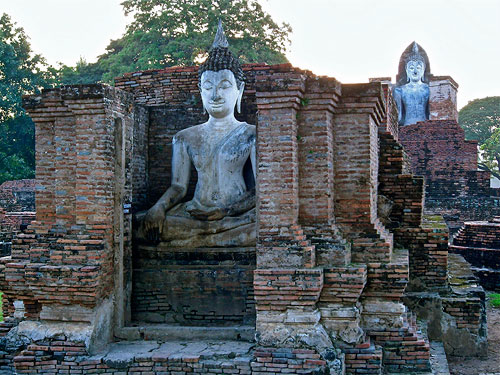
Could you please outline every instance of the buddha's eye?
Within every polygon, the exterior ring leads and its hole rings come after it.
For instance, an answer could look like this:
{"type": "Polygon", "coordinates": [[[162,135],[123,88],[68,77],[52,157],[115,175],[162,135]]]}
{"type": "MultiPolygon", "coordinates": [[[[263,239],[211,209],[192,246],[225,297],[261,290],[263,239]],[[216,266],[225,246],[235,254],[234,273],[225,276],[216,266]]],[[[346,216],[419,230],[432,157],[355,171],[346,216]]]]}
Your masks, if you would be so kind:
{"type": "Polygon", "coordinates": [[[224,81],[222,82],[220,87],[223,89],[226,89],[232,87],[232,84],[228,81],[224,81]]]}
{"type": "Polygon", "coordinates": [[[201,87],[205,90],[210,90],[212,89],[212,85],[206,84],[207,85],[204,85],[201,87]]]}

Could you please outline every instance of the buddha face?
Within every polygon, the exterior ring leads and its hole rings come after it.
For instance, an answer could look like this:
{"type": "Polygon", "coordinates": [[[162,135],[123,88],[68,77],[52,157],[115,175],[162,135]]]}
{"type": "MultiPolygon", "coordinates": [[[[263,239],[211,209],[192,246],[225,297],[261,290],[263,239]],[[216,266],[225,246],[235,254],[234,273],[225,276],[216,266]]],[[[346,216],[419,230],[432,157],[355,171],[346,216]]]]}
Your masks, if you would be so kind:
{"type": "Polygon", "coordinates": [[[233,115],[236,103],[241,100],[244,87],[242,82],[239,89],[238,89],[234,74],[229,70],[225,69],[216,72],[214,71],[204,71],[201,77],[201,85],[200,87],[202,100],[204,108],[206,109],[210,116],[217,118],[223,118],[229,115],[233,115]]]}
{"type": "Polygon", "coordinates": [[[415,82],[420,82],[422,79],[424,75],[425,69],[425,65],[422,61],[411,60],[407,63],[406,68],[406,72],[408,80],[408,81],[415,82]]]}

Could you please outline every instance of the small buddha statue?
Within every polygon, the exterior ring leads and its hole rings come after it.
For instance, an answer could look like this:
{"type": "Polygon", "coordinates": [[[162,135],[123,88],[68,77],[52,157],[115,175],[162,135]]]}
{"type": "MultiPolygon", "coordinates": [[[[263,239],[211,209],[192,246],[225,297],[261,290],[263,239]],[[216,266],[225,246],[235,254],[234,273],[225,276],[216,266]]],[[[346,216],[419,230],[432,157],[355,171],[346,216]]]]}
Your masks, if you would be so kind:
{"type": "Polygon", "coordinates": [[[138,216],[139,227],[135,237],[144,241],[161,242],[173,247],[199,247],[246,246],[255,244],[255,190],[248,186],[243,175],[244,165],[250,160],[255,180],[255,157],[256,127],[237,120],[234,116],[235,106],[239,112],[245,83],[245,77],[239,62],[228,49],[229,45],[220,22],[217,33],[207,59],[199,68],[198,83],[204,108],[209,115],[208,122],[187,128],[179,132],[173,137],[172,178],[171,185],[156,203],[146,212],[138,216]],[[193,199],[187,202],[180,202],[187,194],[191,165],[196,168],[198,178],[193,199]]]}
{"type": "Polygon", "coordinates": [[[418,45],[414,41],[412,49],[412,53],[407,57],[405,65],[406,84],[396,86],[393,91],[393,95],[399,112],[398,121],[399,125],[408,125],[429,119],[429,86],[424,80],[426,67],[425,59],[419,51],[418,45]]]}

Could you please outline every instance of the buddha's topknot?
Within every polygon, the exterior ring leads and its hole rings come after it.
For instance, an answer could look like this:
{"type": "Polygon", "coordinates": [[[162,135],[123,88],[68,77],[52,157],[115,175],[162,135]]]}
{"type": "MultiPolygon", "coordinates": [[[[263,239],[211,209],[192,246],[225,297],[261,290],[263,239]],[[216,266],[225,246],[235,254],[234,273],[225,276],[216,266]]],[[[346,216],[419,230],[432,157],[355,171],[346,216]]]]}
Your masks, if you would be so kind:
{"type": "Polygon", "coordinates": [[[241,83],[245,81],[245,76],[238,59],[233,55],[229,49],[229,44],[225,36],[221,21],[220,20],[215,38],[207,59],[199,68],[198,73],[198,84],[201,85],[201,76],[206,71],[215,71],[215,72],[226,69],[233,72],[237,85],[238,89],[241,87],[241,83]]]}

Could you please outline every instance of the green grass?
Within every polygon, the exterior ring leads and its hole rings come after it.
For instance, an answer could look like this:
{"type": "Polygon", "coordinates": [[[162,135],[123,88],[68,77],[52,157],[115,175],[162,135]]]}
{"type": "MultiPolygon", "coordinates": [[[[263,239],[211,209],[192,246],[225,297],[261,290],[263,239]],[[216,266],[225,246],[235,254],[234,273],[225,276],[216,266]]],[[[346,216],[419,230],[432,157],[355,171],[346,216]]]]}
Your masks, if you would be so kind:
{"type": "Polygon", "coordinates": [[[3,294],[4,293],[0,292],[0,322],[4,321],[3,320],[3,294]]]}
{"type": "Polygon", "coordinates": [[[496,293],[493,293],[489,294],[490,303],[492,307],[496,308],[500,308],[500,294],[496,293]]]}

